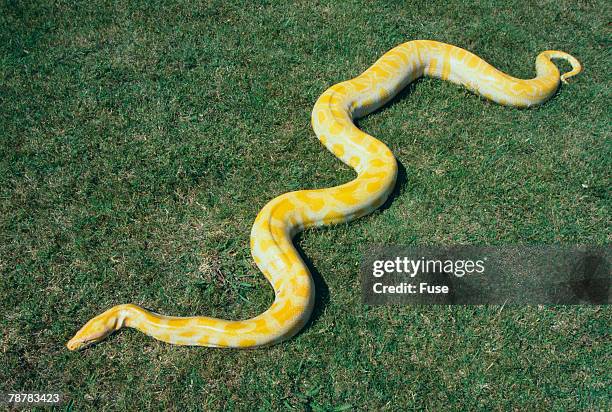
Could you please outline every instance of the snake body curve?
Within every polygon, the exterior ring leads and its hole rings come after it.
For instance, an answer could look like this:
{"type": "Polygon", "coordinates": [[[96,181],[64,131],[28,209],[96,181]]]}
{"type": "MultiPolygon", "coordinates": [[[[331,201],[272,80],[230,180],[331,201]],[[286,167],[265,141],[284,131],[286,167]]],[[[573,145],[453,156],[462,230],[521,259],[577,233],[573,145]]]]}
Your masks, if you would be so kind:
{"type": "Polygon", "coordinates": [[[540,53],[535,61],[537,77],[527,80],[517,79],[498,70],[477,56],[459,47],[435,41],[415,40],[399,45],[385,54],[363,73],[355,78],[332,86],[321,95],[314,106],[311,119],[313,128],[318,138],[328,150],[357,172],[357,177],[350,182],[331,188],[297,191],[283,194],[270,201],[259,213],[252,227],[250,243],[253,258],[275,291],[275,301],[265,312],[251,319],[236,321],[197,316],[189,317],[175,317],[156,314],[132,304],[118,305],[95,317],[85,324],[66,345],[73,351],[99,341],[124,326],[134,328],[159,340],[173,344],[217,347],[250,348],[273,344],[294,336],[309,319],[314,303],[314,284],[308,269],[292,243],[292,236],[305,228],[349,221],[372,212],[384,203],[394,187],[397,173],[397,164],[393,154],[386,145],[356,127],[352,119],[366,115],[385,104],[410,82],[424,75],[457,83],[486,98],[500,104],[517,107],[527,107],[545,102],[556,92],[560,82],[581,72],[581,64],[568,53],[551,50],[540,53]],[[550,58],[566,59],[573,69],[562,75],[550,58]]]}

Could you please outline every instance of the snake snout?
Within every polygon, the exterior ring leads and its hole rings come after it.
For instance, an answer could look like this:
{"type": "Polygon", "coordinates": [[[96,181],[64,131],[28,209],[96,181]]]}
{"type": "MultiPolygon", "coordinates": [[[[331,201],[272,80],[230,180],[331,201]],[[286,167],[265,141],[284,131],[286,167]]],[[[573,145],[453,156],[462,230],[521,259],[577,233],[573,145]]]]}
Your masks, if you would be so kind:
{"type": "Polygon", "coordinates": [[[88,322],[75,334],[73,338],[68,341],[66,345],[69,350],[80,350],[85,348],[102,340],[109,335],[123,326],[123,317],[117,316],[117,311],[113,310],[110,310],[92,319],[88,322]]]}
{"type": "Polygon", "coordinates": [[[77,339],[77,337],[76,336],[67,342],[66,346],[69,350],[74,351],[82,349],[87,345],[87,342],[83,340],[77,339]]]}
{"type": "Polygon", "coordinates": [[[83,328],[71,339],[66,344],[67,348],[72,351],[84,349],[85,348],[104,339],[107,335],[111,333],[112,331],[101,330],[92,332],[83,328]]]}
{"type": "Polygon", "coordinates": [[[112,333],[114,330],[107,330],[102,330],[93,332],[85,331],[80,331],[71,339],[67,342],[66,347],[72,351],[85,349],[87,347],[99,342],[112,333]]]}

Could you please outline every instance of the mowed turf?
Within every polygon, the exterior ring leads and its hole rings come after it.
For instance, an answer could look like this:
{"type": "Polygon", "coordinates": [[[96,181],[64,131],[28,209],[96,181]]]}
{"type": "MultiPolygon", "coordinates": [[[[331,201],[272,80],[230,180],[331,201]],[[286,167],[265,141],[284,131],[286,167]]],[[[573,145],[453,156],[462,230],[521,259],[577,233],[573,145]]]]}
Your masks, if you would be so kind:
{"type": "Polygon", "coordinates": [[[360,302],[359,267],[366,244],[446,245],[561,244],[607,244],[610,240],[610,3],[602,1],[483,2],[477,6],[453,0],[441,2],[321,2],[140,2],[99,1],[1,2],[0,22],[0,390],[59,391],[67,396],[66,410],[446,410],[604,410],[610,408],[610,310],[607,306],[507,307],[366,307],[360,302]],[[287,191],[336,185],[350,180],[355,174],[321,146],[310,128],[309,115],[316,98],[329,86],[359,74],[387,50],[410,39],[435,39],[469,49],[505,72],[518,77],[532,78],[536,54],[547,49],[561,49],[579,58],[586,69],[544,106],[527,110],[496,106],[452,84],[428,79],[418,81],[385,108],[358,122],[360,127],[388,144],[404,167],[394,199],[383,210],[349,224],[305,232],[295,240],[313,268],[318,294],[313,321],[294,339],[270,348],[245,351],[170,346],[128,329],[81,353],[68,352],[64,344],[87,319],[116,304],[132,302],[165,314],[247,318],[266,310],[274,293],[249,257],[248,239],[252,220],[269,199],[287,191]]]}

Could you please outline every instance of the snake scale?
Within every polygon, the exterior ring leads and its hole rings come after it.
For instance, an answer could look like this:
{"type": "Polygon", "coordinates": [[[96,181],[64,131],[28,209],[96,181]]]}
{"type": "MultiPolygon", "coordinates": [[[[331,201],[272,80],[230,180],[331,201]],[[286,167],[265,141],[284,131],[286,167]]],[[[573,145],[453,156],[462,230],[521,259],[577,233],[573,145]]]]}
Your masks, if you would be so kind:
{"type": "Polygon", "coordinates": [[[384,203],[395,185],[397,170],[396,158],[386,145],[355,127],[353,120],[372,112],[386,103],[410,82],[425,75],[457,83],[482,96],[499,104],[517,107],[527,107],[546,102],[556,91],[560,82],[581,72],[581,65],[573,56],[560,51],[549,50],[538,54],[535,64],[537,77],[527,80],[517,79],[498,70],[477,56],[459,47],[431,40],[416,40],[404,43],[392,49],[356,78],[333,85],[320,96],[313,108],[311,120],[314,131],[323,145],[342,161],[358,172],[355,179],[339,186],[315,190],[302,190],[283,194],[270,201],[259,213],[253,225],[250,238],[251,251],[255,262],[275,290],[275,301],[266,311],[251,319],[236,321],[202,317],[176,317],[159,315],[132,304],[117,305],[88,321],[66,345],[72,351],[97,342],[124,326],[134,328],[159,340],[178,345],[243,348],[260,347],[280,342],[295,335],[308,320],[314,306],[314,286],[309,270],[293,245],[292,236],[306,228],[349,221],[372,212],[384,203]],[[552,62],[554,58],[565,59],[571,64],[572,70],[562,75],[552,62]]]}

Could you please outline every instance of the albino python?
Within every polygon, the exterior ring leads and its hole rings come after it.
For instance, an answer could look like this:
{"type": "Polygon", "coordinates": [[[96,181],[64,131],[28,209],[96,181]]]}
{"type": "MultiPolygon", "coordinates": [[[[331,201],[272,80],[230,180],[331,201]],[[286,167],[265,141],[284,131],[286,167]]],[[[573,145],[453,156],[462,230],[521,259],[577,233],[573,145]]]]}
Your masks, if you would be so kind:
{"type": "Polygon", "coordinates": [[[372,112],[386,103],[409,83],[423,75],[439,78],[463,85],[472,91],[499,104],[517,107],[527,107],[546,102],[556,91],[560,82],[579,73],[582,67],[576,58],[561,51],[547,50],[538,55],[535,63],[537,76],[529,80],[518,79],[501,72],[474,54],[455,46],[434,41],[418,40],[402,44],[389,51],[358,77],[332,86],[319,97],[312,111],[312,126],[318,138],[327,149],[358,173],[353,181],[331,188],[298,191],[283,194],[270,201],[258,214],[251,231],[250,243],[253,259],[275,290],[275,301],[265,312],[251,319],[234,321],[203,317],[175,317],[159,315],[132,304],[118,305],[88,321],[67,344],[68,349],[75,350],[97,342],[124,326],[134,328],[157,339],[177,345],[195,345],[215,347],[252,348],[277,343],[296,334],[308,320],[314,304],[313,281],[307,267],[292,244],[292,236],[305,228],[349,221],[372,212],[384,203],[395,185],[397,166],[394,156],[386,145],[355,127],[353,120],[372,112]],[[573,69],[562,76],[550,58],[566,59],[573,69]]]}

